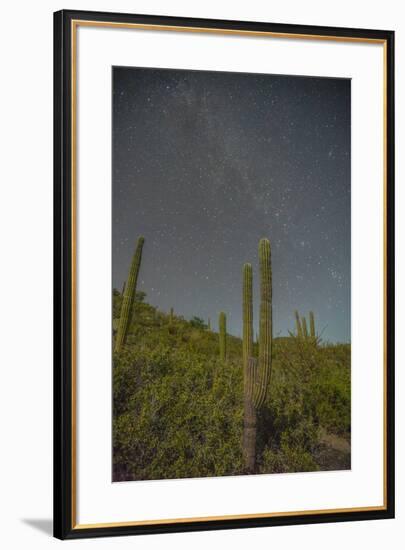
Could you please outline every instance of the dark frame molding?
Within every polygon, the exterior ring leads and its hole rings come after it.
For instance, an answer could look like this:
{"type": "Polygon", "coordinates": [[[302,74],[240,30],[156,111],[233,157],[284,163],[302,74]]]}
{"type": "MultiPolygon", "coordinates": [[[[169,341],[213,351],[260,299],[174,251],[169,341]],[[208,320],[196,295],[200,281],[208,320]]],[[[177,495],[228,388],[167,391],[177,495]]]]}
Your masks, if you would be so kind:
{"type": "Polygon", "coordinates": [[[54,14],[54,536],[63,539],[224,529],[394,518],[394,284],[394,207],[394,31],[328,27],[271,23],[248,22],[95,12],[62,10],[54,14]],[[237,30],[259,32],[347,38],[384,41],[386,50],[386,213],[386,297],[386,496],[386,505],[384,509],[310,513],[293,515],[203,520],[142,525],[127,525],[84,527],[74,526],[72,510],[73,502],[72,450],[74,446],[72,434],[72,258],[72,146],[71,133],[72,129],[71,24],[73,20],[172,26],[195,28],[237,30]]]}

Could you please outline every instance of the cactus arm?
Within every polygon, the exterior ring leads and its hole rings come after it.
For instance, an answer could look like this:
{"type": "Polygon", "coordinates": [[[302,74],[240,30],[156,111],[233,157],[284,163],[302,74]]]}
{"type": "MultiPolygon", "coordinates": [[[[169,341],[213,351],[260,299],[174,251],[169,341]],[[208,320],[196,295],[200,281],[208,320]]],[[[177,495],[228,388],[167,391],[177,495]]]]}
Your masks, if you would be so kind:
{"type": "Polygon", "coordinates": [[[257,374],[257,361],[253,356],[253,298],[252,289],[253,284],[252,265],[248,263],[243,265],[243,362],[244,384],[244,408],[243,431],[243,454],[246,471],[248,473],[254,473],[255,469],[256,455],[256,411],[253,402],[253,397],[257,374]]]}
{"type": "Polygon", "coordinates": [[[313,311],[310,311],[309,315],[310,325],[310,336],[314,343],[316,341],[315,322],[314,315],[313,311]]]}
{"type": "Polygon", "coordinates": [[[243,266],[243,362],[246,367],[249,359],[252,355],[253,351],[253,310],[252,287],[252,266],[248,263],[243,266]]]}
{"type": "Polygon", "coordinates": [[[226,315],[224,312],[220,312],[219,317],[219,338],[220,360],[223,362],[227,361],[226,360],[227,353],[226,344],[226,315]]]}
{"type": "Polygon", "coordinates": [[[302,327],[303,338],[306,340],[308,339],[308,333],[307,322],[305,317],[302,317],[301,321],[302,327]]]}
{"type": "Polygon", "coordinates": [[[253,357],[253,295],[252,290],[253,282],[252,268],[251,264],[248,263],[243,265],[243,355],[244,377],[244,387],[245,395],[251,400],[253,399],[254,389],[257,379],[257,362],[253,357]]]}
{"type": "Polygon", "coordinates": [[[258,382],[255,389],[254,402],[256,409],[262,406],[266,398],[270,379],[271,369],[272,335],[272,281],[271,258],[270,242],[266,239],[261,239],[259,243],[260,287],[260,297],[261,301],[260,306],[259,341],[259,363],[258,382]]]}
{"type": "Polygon", "coordinates": [[[297,333],[297,337],[301,339],[303,338],[303,332],[299,314],[299,313],[296,309],[295,313],[296,329],[297,333]]]}

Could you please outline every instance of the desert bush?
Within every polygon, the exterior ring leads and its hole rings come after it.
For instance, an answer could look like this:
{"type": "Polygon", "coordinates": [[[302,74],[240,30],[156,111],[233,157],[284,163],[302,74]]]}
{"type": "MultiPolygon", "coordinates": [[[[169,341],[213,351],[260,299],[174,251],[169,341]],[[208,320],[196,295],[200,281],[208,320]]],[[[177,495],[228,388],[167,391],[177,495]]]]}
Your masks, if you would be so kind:
{"type": "MultiPolygon", "coordinates": [[[[239,338],[227,335],[227,363],[220,362],[218,334],[178,316],[172,318],[147,303],[143,297],[135,300],[134,313],[125,348],[113,358],[113,448],[114,480],[178,478],[242,474],[243,385],[242,344],[239,338]]],[[[321,435],[329,432],[350,441],[350,345],[313,345],[293,337],[274,340],[270,389],[258,418],[257,451],[257,473],[312,471],[328,467],[326,454],[321,456],[321,435]]],[[[114,314],[119,310],[120,293],[114,293],[114,314]]]]}

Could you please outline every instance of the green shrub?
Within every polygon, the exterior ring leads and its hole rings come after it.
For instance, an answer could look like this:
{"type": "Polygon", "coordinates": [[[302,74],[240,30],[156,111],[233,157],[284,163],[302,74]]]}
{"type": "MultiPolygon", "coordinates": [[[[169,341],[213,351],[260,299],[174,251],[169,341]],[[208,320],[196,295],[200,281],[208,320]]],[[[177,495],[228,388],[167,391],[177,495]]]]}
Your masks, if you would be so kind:
{"type": "MultiPolygon", "coordinates": [[[[196,326],[177,315],[172,319],[143,300],[136,298],[126,346],[119,355],[114,357],[113,376],[113,480],[158,479],[242,474],[243,386],[242,343],[239,338],[227,335],[227,363],[220,362],[218,351],[218,334],[196,326]]],[[[310,471],[333,468],[328,453],[323,453],[322,433],[334,434],[350,443],[350,345],[313,345],[293,337],[274,339],[270,389],[258,418],[257,451],[257,473],[310,471]]],[[[120,293],[113,292],[113,312],[119,310],[120,293]]]]}

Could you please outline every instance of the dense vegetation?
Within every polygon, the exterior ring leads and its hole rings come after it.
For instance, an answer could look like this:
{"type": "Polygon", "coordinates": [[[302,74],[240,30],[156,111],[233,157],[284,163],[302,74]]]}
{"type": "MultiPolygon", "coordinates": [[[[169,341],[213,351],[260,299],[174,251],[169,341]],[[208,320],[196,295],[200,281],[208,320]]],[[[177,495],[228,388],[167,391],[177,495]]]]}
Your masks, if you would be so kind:
{"type": "MultiPolygon", "coordinates": [[[[242,340],[228,335],[226,343],[226,361],[221,361],[219,335],[211,331],[202,319],[195,317],[189,321],[173,313],[163,313],[145,302],[145,293],[136,292],[130,319],[125,347],[114,355],[113,390],[113,480],[119,481],[246,474],[242,451],[243,413],[243,385],[242,340]]],[[[271,381],[266,399],[258,414],[257,425],[256,473],[296,472],[350,468],[350,345],[336,345],[318,344],[292,335],[273,340],[271,381]]],[[[113,290],[113,310],[115,339],[123,299],[121,293],[113,290]]],[[[258,344],[253,343],[253,353],[257,358],[258,344]]]]}

